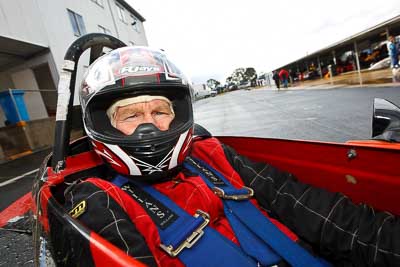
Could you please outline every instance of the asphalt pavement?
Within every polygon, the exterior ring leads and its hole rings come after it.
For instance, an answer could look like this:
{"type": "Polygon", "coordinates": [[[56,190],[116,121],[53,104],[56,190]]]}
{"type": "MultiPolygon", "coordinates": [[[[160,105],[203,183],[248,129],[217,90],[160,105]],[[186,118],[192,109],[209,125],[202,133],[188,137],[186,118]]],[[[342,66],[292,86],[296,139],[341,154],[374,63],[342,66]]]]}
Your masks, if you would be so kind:
{"type": "Polygon", "coordinates": [[[2,201],[0,201],[0,212],[10,205],[11,203],[31,190],[32,186],[32,182],[44,158],[50,153],[51,149],[44,149],[12,161],[5,162],[0,165],[0,194],[2,197],[2,201]]]}
{"type": "Polygon", "coordinates": [[[345,142],[349,140],[366,139],[371,138],[372,126],[373,101],[375,97],[387,99],[400,106],[400,86],[382,87],[369,86],[369,87],[313,88],[315,90],[288,89],[280,90],[265,88],[235,91],[220,95],[214,98],[209,98],[197,101],[194,106],[195,112],[195,122],[205,127],[214,135],[251,136],[255,137],[310,140],[333,142],[345,142]]]}

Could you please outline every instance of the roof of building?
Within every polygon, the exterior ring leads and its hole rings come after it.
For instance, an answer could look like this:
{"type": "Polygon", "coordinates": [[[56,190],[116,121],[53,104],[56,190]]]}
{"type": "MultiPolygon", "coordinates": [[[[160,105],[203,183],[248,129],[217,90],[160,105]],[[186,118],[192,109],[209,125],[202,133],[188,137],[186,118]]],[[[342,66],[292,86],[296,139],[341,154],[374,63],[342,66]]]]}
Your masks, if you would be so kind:
{"type": "Polygon", "coordinates": [[[145,18],[139,13],[129,4],[125,1],[123,0],[118,0],[116,1],[120,4],[130,12],[136,16],[134,17],[136,17],[142,22],[146,21],[145,20],[145,18]]]}
{"type": "Polygon", "coordinates": [[[284,65],[285,67],[293,64],[302,60],[309,59],[336,49],[339,49],[353,45],[355,41],[361,41],[370,38],[375,35],[379,34],[380,31],[385,30],[389,26],[400,25],[400,15],[385,21],[367,29],[337,42],[330,45],[305,56],[289,63],[284,65]]]}

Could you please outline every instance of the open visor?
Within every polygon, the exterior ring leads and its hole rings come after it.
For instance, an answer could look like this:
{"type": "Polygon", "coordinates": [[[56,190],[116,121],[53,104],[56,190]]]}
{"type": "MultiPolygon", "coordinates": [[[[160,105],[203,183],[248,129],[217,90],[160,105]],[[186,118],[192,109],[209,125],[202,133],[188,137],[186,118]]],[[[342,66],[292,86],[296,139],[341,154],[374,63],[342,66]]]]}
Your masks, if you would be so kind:
{"type": "Polygon", "coordinates": [[[84,115],[84,123],[87,133],[91,135],[95,140],[111,144],[116,144],[135,145],[147,143],[152,144],[176,138],[177,133],[181,133],[193,126],[191,97],[189,87],[181,84],[143,84],[121,88],[119,88],[119,94],[112,94],[113,89],[104,90],[92,97],[91,101],[87,104],[84,115]],[[125,135],[121,132],[112,126],[109,118],[105,112],[115,101],[126,98],[140,95],[162,95],[170,100],[175,113],[175,117],[167,131],[161,131],[157,128],[149,125],[141,125],[130,135],[125,135]]]}

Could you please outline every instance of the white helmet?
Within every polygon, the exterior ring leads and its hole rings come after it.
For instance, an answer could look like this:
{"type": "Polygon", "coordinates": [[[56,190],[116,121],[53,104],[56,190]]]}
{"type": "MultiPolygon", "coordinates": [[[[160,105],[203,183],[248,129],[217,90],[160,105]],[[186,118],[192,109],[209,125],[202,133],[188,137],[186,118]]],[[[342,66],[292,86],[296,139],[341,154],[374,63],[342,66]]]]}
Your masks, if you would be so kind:
{"type": "Polygon", "coordinates": [[[95,151],[108,162],[111,167],[120,174],[131,176],[141,177],[148,181],[161,179],[181,164],[190,150],[193,130],[192,89],[186,78],[173,63],[168,60],[164,52],[146,47],[124,47],[112,51],[96,60],[88,69],[82,81],[80,96],[85,131],[92,142],[95,151]],[[112,126],[106,112],[115,101],[142,95],[159,96],[168,98],[171,102],[175,113],[175,117],[167,131],[160,131],[155,125],[147,123],[139,125],[131,135],[125,135],[112,126]]]}

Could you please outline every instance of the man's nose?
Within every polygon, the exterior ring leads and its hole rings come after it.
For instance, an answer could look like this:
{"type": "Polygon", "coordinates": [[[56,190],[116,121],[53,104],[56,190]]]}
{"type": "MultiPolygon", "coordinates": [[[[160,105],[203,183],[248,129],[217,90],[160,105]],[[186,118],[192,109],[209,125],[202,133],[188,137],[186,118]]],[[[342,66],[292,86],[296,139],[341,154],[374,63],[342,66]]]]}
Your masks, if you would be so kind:
{"type": "Polygon", "coordinates": [[[155,126],[155,121],[151,113],[146,113],[144,114],[143,123],[153,123],[155,126]]]}

